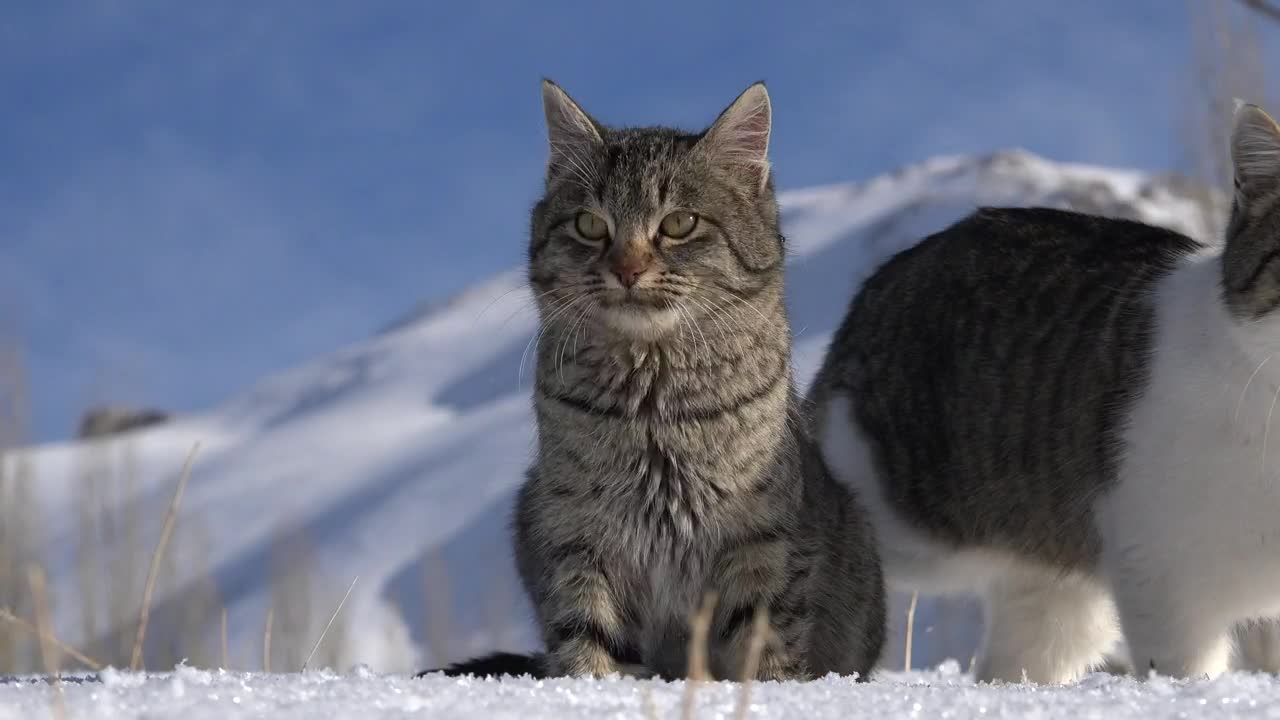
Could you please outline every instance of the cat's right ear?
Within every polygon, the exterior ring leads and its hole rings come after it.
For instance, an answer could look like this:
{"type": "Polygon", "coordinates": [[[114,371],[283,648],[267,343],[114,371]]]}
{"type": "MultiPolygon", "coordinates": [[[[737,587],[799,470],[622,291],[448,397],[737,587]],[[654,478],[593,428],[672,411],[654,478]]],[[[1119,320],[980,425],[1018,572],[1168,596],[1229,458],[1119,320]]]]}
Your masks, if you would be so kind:
{"type": "Polygon", "coordinates": [[[575,167],[591,167],[584,159],[590,152],[603,143],[604,128],[592,118],[561,88],[551,80],[545,78],[542,82],[542,93],[550,150],[547,172],[549,178],[553,169],[559,166],[575,167]]]}
{"type": "Polygon", "coordinates": [[[1234,168],[1235,187],[1238,199],[1246,205],[1253,201],[1280,189],[1280,126],[1260,107],[1237,100],[1231,144],[1231,151],[1234,168]]]}
{"type": "Polygon", "coordinates": [[[763,82],[757,82],[749,87],[726,109],[705,133],[699,144],[709,150],[713,157],[733,171],[753,194],[763,190],[769,178],[770,166],[767,155],[772,124],[771,104],[768,93],[763,82]]]}

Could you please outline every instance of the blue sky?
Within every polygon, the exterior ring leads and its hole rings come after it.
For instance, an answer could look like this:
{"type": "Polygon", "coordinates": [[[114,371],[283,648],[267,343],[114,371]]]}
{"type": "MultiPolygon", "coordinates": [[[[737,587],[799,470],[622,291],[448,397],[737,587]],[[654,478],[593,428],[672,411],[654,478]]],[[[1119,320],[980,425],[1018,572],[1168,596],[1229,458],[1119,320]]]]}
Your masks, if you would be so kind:
{"type": "Polygon", "coordinates": [[[65,437],[86,402],[110,399],[187,410],[208,406],[260,377],[367,335],[419,305],[523,260],[528,208],[538,193],[545,150],[538,80],[552,76],[603,122],[703,126],[750,81],[766,79],[776,108],[772,158],[782,188],[864,178],[938,153],[971,153],[1018,145],[1053,158],[1163,170],[1179,166],[1177,108],[1188,93],[1189,23],[1185,3],[1162,0],[903,2],[892,0],[841,3],[657,2],[209,2],[23,0],[6,6],[0,25],[0,339],[20,341],[28,356],[37,439],[65,437]]]}

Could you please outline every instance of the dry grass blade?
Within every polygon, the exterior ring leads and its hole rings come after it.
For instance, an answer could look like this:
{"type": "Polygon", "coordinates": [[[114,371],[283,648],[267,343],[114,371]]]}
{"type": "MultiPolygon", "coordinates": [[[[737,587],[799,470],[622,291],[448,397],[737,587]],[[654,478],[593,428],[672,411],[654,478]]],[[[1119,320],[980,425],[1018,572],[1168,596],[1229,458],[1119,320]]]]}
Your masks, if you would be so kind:
{"type": "Polygon", "coordinates": [[[904,663],[904,671],[909,672],[912,667],[912,654],[913,640],[914,618],[918,600],[918,591],[912,593],[911,599],[907,612],[907,616],[905,636],[904,663]]]}
{"type": "Polygon", "coordinates": [[[101,670],[105,665],[57,639],[53,634],[45,637],[37,625],[16,615],[7,608],[0,608],[0,619],[9,622],[30,632],[43,640],[53,643],[61,652],[74,659],[92,670],[101,670]]]}
{"type": "Polygon", "coordinates": [[[696,681],[706,681],[711,679],[708,654],[710,629],[718,599],[716,593],[710,591],[704,595],[703,602],[699,610],[691,620],[691,633],[687,651],[689,660],[688,667],[688,677],[696,681]]]}
{"type": "Polygon", "coordinates": [[[271,643],[272,629],[274,618],[274,607],[268,609],[265,623],[263,639],[263,673],[270,673],[271,643]]]}
{"type": "Polygon", "coordinates": [[[39,632],[41,657],[45,672],[51,677],[54,688],[53,702],[54,706],[54,718],[66,718],[66,710],[59,670],[59,661],[57,645],[52,641],[53,635],[50,614],[47,599],[45,575],[43,569],[36,565],[30,565],[28,571],[32,598],[35,608],[39,632]]]}
{"type": "Polygon", "coordinates": [[[689,720],[693,717],[696,686],[700,683],[711,679],[708,656],[710,631],[718,598],[714,592],[709,592],[704,595],[702,606],[691,620],[691,631],[687,651],[688,663],[686,683],[682,700],[682,718],[689,720]]]}
{"type": "Polygon", "coordinates": [[[770,633],[768,611],[764,606],[758,606],[753,619],[752,631],[749,642],[742,675],[740,696],[735,715],[738,720],[745,720],[750,712],[750,696],[751,686],[759,671],[764,650],[768,642],[770,633]]]}
{"type": "Polygon", "coordinates": [[[433,659],[437,664],[446,662],[450,658],[449,643],[450,624],[449,620],[450,596],[448,571],[446,561],[438,548],[434,548],[424,557],[423,582],[426,636],[427,647],[433,659]]]}
{"type": "Polygon", "coordinates": [[[343,607],[358,580],[358,576],[355,576],[348,588],[310,652],[302,665],[301,670],[306,671],[311,660],[317,651],[343,607]]]}
{"type": "Polygon", "coordinates": [[[221,648],[221,669],[229,669],[229,660],[227,632],[227,611],[225,607],[221,611],[220,633],[221,648]]]}
{"type": "Polygon", "coordinates": [[[139,622],[131,657],[130,669],[136,671],[141,669],[145,636],[149,620],[151,601],[164,552],[173,532],[178,507],[191,473],[194,460],[200,445],[198,441],[193,446],[186,460],[178,481],[178,485],[164,518],[159,539],[153,553],[144,590],[139,618],[139,622]]]}

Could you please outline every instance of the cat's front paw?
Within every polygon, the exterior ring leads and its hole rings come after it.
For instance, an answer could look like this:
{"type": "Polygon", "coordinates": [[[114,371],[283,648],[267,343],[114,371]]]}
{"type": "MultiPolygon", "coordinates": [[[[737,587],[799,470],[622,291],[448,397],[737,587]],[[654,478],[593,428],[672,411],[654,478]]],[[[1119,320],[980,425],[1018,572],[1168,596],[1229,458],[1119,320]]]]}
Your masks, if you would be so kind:
{"type": "Polygon", "coordinates": [[[554,676],[586,677],[603,677],[623,670],[607,651],[598,647],[566,648],[552,653],[549,657],[549,665],[554,676]]]}
{"type": "Polygon", "coordinates": [[[807,681],[813,679],[811,674],[800,663],[792,661],[784,655],[776,652],[766,651],[762,656],[754,679],[758,681],[807,681]]]}

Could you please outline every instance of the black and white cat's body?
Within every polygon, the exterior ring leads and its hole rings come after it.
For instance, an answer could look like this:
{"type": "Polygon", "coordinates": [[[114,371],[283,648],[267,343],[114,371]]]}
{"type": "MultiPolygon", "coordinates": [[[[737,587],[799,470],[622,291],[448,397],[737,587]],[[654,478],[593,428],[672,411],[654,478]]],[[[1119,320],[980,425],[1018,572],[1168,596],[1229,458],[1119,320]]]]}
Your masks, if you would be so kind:
{"type": "Polygon", "coordinates": [[[983,210],[888,261],[863,287],[837,335],[813,390],[820,444],[833,475],[857,491],[872,513],[888,581],[896,587],[930,593],[977,593],[985,600],[988,622],[976,672],[981,680],[1069,682],[1126,646],[1134,669],[1178,676],[1215,675],[1229,668],[1232,626],[1241,621],[1280,613],[1280,357],[1280,209],[1280,129],[1256,107],[1239,112],[1233,145],[1239,188],[1224,251],[1214,251],[1172,232],[1133,223],[1049,210],[983,210]]]}

